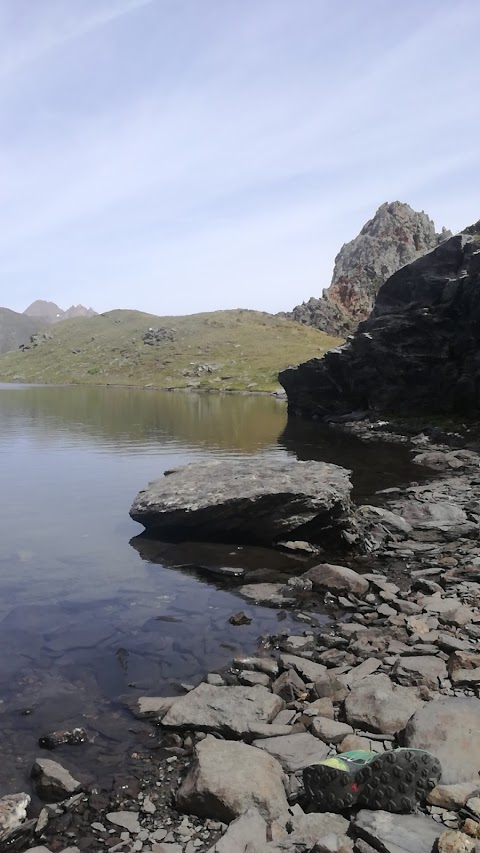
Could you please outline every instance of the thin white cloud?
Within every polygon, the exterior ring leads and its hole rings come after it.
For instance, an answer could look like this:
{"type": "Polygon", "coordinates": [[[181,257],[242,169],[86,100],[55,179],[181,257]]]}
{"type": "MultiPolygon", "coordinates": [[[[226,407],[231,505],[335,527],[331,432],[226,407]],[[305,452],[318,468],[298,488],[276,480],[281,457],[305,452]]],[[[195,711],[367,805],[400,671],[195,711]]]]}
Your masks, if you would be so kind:
{"type": "Polygon", "coordinates": [[[153,0],[107,3],[101,8],[71,2],[69,24],[51,27],[55,3],[45,0],[47,13],[41,27],[12,45],[11,90],[0,97],[6,132],[0,145],[0,258],[3,280],[16,291],[18,309],[38,294],[63,303],[82,300],[103,309],[124,304],[171,312],[238,305],[279,311],[320,292],[328,282],[334,255],[383,201],[400,198],[424,209],[441,223],[457,229],[470,220],[478,198],[470,177],[478,168],[480,156],[476,142],[480,125],[476,95],[480,81],[475,57],[475,24],[480,23],[480,7],[470,2],[407,3],[401,9],[373,0],[365,7],[308,0],[295,7],[287,0],[240,4],[233,0],[203,0],[201,7],[184,0],[164,4],[153,0]],[[451,43],[453,26],[464,50],[452,56],[451,43]],[[70,39],[68,51],[56,49],[70,39]]]}

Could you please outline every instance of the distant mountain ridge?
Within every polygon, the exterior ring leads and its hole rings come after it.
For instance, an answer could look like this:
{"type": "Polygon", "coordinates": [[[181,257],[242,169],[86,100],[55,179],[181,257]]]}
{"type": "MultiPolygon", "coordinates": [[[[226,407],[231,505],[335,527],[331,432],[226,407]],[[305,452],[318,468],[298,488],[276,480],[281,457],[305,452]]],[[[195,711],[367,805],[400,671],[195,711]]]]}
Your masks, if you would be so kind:
{"type": "Polygon", "coordinates": [[[320,298],[312,298],[282,316],[319,329],[329,334],[344,337],[356,330],[359,323],[367,318],[372,311],[377,293],[384,282],[396,271],[437,247],[442,242],[453,235],[444,227],[440,233],[436,232],[434,222],[423,212],[417,212],[407,204],[396,201],[384,203],[363,227],[358,236],[343,246],[336,257],[331,283],[320,298]]]}
{"type": "Polygon", "coordinates": [[[56,323],[66,319],[70,319],[80,317],[91,317],[96,316],[97,312],[80,304],[76,306],[73,305],[66,310],[61,309],[59,306],[52,302],[43,300],[37,300],[27,307],[23,313],[28,316],[37,318],[46,323],[56,323]]]}

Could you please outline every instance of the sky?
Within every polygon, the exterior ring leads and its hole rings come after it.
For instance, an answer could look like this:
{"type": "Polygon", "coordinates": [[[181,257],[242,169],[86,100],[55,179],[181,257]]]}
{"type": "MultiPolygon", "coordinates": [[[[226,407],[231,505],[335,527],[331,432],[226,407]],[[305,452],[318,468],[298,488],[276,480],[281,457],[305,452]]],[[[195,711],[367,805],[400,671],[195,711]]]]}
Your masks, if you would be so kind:
{"type": "Polygon", "coordinates": [[[480,5],[477,0],[269,0],[0,0],[0,305],[22,312],[36,298],[51,300],[65,308],[78,302],[96,309],[135,308],[164,316],[239,307],[278,312],[320,294],[330,281],[335,256],[385,201],[402,200],[454,231],[480,219],[480,60],[478,56],[480,5]]]}

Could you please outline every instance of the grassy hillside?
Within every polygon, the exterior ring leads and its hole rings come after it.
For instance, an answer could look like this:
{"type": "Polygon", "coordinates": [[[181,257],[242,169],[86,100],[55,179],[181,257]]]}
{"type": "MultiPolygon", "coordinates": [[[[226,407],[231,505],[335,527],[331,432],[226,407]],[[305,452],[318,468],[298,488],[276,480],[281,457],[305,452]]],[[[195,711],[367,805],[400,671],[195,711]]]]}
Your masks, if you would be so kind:
{"type": "Polygon", "coordinates": [[[160,317],[135,311],[116,310],[87,319],[72,319],[48,328],[51,338],[30,349],[0,356],[0,381],[137,385],[153,385],[157,387],[268,391],[278,387],[277,371],[287,366],[322,354],[337,344],[338,340],[319,331],[273,315],[247,310],[232,310],[177,317],[160,317]],[[150,328],[162,330],[152,338],[171,337],[152,346],[144,343],[144,336],[150,328]]]}
{"type": "Polygon", "coordinates": [[[0,353],[16,350],[20,344],[27,342],[30,336],[38,331],[40,327],[46,325],[37,318],[27,316],[5,308],[0,308],[0,353]]]}

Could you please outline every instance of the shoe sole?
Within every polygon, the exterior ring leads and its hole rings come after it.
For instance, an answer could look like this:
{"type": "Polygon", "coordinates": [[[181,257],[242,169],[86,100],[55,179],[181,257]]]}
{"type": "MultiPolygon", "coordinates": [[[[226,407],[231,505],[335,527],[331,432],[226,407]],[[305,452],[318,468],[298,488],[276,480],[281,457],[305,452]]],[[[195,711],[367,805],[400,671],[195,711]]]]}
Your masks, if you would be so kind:
{"type": "Polygon", "coordinates": [[[305,768],[303,776],[306,794],[320,811],[341,810],[355,805],[397,813],[410,812],[414,810],[418,802],[426,797],[427,793],[435,787],[441,775],[441,766],[438,760],[427,752],[407,750],[389,751],[379,755],[369,764],[353,773],[322,765],[315,765],[305,768]]]}

